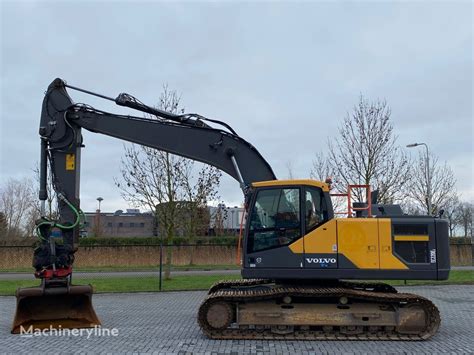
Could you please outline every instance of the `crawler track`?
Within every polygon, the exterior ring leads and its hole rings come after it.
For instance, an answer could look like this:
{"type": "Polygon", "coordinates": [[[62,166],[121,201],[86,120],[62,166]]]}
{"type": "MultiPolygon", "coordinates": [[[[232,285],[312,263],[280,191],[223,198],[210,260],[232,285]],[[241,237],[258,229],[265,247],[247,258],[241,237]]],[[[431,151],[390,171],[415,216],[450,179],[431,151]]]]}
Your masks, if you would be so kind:
{"type": "Polygon", "coordinates": [[[198,321],[201,328],[208,337],[214,339],[251,339],[324,340],[425,340],[436,334],[440,324],[439,311],[433,303],[424,297],[411,294],[399,293],[389,285],[372,283],[342,282],[328,286],[299,286],[274,284],[268,280],[257,279],[253,280],[243,280],[223,281],[211,287],[208,295],[201,305],[198,314],[198,321]],[[285,297],[290,297],[307,303],[330,302],[336,304],[344,297],[354,302],[362,302],[366,304],[376,304],[394,308],[413,307],[425,311],[425,326],[415,332],[400,332],[396,326],[372,326],[369,322],[366,326],[352,327],[350,323],[346,326],[321,326],[295,325],[283,332],[277,331],[275,327],[258,325],[239,325],[235,323],[239,305],[248,305],[256,302],[281,300],[285,297]],[[222,325],[215,322],[213,327],[209,322],[209,311],[227,315],[232,321],[222,325]]]}

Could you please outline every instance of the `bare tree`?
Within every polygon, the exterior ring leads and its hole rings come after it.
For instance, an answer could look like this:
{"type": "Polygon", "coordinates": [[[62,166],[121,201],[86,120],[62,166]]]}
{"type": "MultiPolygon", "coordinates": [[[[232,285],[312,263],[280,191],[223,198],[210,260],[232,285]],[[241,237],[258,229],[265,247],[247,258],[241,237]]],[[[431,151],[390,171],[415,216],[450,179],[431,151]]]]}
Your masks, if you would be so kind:
{"type": "Polygon", "coordinates": [[[32,206],[28,211],[25,216],[25,220],[22,228],[23,232],[26,236],[35,236],[36,234],[36,221],[41,217],[39,205],[39,201],[37,199],[33,199],[37,196],[35,194],[31,202],[31,206],[32,206]]]}
{"type": "Polygon", "coordinates": [[[420,153],[418,158],[412,166],[412,175],[407,186],[407,196],[426,213],[431,214],[436,214],[442,209],[448,210],[451,206],[450,205],[457,199],[455,185],[456,181],[452,169],[445,163],[440,165],[438,157],[431,153],[429,159],[430,163],[429,180],[426,171],[426,154],[420,153]],[[431,191],[431,211],[428,211],[428,191],[431,191]],[[430,189],[427,188],[430,183],[430,189]]]}
{"type": "Polygon", "coordinates": [[[448,199],[443,205],[441,209],[444,211],[443,216],[443,217],[447,219],[448,222],[449,234],[450,237],[453,237],[458,224],[457,218],[458,211],[460,207],[460,202],[458,196],[454,193],[451,198],[448,199]]]}
{"type": "MultiPolygon", "coordinates": [[[[342,186],[341,181],[339,181],[332,165],[329,161],[327,157],[325,157],[323,153],[319,152],[315,154],[315,155],[310,172],[310,177],[315,180],[322,181],[331,180],[331,190],[336,191],[344,191],[346,188],[346,186],[342,186]]],[[[334,212],[336,216],[340,214],[345,214],[347,207],[344,207],[347,205],[347,201],[344,197],[332,196],[331,200],[332,202],[334,212]]]]}
{"type": "MultiPolygon", "coordinates": [[[[361,96],[358,103],[350,114],[348,113],[338,131],[339,136],[328,141],[329,151],[328,163],[330,168],[334,173],[338,184],[334,187],[343,193],[348,184],[359,184],[370,185],[379,191],[379,201],[386,203],[401,199],[403,188],[410,175],[410,164],[406,155],[400,147],[396,144],[397,138],[394,134],[391,119],[391,110],[385,101],[370,102],[361,96]]],[[[354,192],[355,198],[359,201],[365,200],[365,191],[359,190],[354,192]]]]}
{"type": "MultiPolygon", "coordinates": [[[[34,235],[36,227],[36,222],[41,216],[41,206],[38,198],[40,186],[40,171],[38,165],[33,169],[34,177],[34,183],[31,187],[32,200],[31,201],[31,206],[26,215],[26,221],[24,227],[25,230],[28,235],[34,235]]],[[[54,189],[52,181],[52,170],[48,169],[47,183],[46,185],[47,197],[45,205],[45,216],[51,220],[55,220],[59,215],[56,195],[56,191],[54,189]]]]}
{"type": "MultiPolygon", "coordinates": [[[[310,178],[320,181],[324,181],[328,178],[332,179],[335,175],[335,171],[329,161],[324,155],[323,153],[319,152],[315,154],[315,157],[312,163],[312,167],[310,171],[310,178]]],[[[338,181],[332,181],[336,183],[338,181]]]]}
{"type": "Polygon", "coordinates": [[[226,231],[225,221],[228,219],[228,209],[223,201],[221,201],[214,210],[214,211],[211,217],[212,222],[212,227],[214,230],[216,236],[224,236],[226,231]]]}
{"type": "Polygon", "coordinates": [[[473,229],[474,225],[473,224],[474,204],[469,202],[462,202],[459,207],[457,213],[456,219],[463,231],[464,238],[473,238],[473,229]]]}
{"type": "MultiPolygon", "coordinates": [[[[218,200],[218,188],[222,174],[220,170],[211,166],[203,164],[198,173],[197,180],[193,175],[193,164],[188,164],[186,170],[181,170],[179,182],[183,190],[186,201],[182,204],[181,213],[184,230],[191,244],[194,244],[198,231],[202,231],[204,226],[208,227],[209,223],[209,213],[207,207],[208,202],[218,200]]],[[[190,260],[190,265],[194,264],[194,247],[191,247],[190,260]]]]}
{"type": "MultiPolygon", "coordinates": [[[[195,231],[195,211],[191,212],[192,220],[182,217],[189,213],[190,205],[198,209],[213,194],[220,180],[220,174],[211,168],[204,166],[199,173],[197,184],[193,180],[193,172],[194,161],[151,148],[133,145],[125,146],[125,153],[122,159],[121,179],[115,179],[116,186],[120,189],[123,198],[137,207],[146,207],[155,212],[157,223],[157,228],[165,239],[165,243],[171,245],[178,228],[183,229],[183,220],[194,225],[190,228],[195,231]]],[[[159,109],[174,113],[179,112],[180,98],[176,92],[164,86],[159,102],[159,109]]],[[[172,254],[171,248],[166,248],[165,278],[169,278],[170,274],[172,254]]]]}
{"type": "Polygon", "coordinates": [[[410,199],[406,199],[400,203],[401,206],[404,213],[408,215],[414,215],[412,216],[422,215],[424,214],[423,210],[415,203],[410,199]]]}
{"type": "Polygon", "coordinates": [[[287,177],[289,180],[293,180],[294,178],[294,171],[293,164],[291,160],[290,160],[286,162],[287,176],[287,177]]]}
{"type": "Polygon", "coordinates": [[[31,179],[26,178],[22,179],[11,179],[7,181],[5,185],[0,188],[0,211],[3,213],[6,227],[6,232],[5,237],[10,238],[21,236],[24,232],[28,233],[28,217],[31,210],[32,210],[35,199],[33,185],[31,179]]]}
{"type": "Polygon", "coordinates": [[[7,230],[7,224],[5,214],[2,212],[0,212],[0,240],[4,239],[6,238],[7,230]]]}

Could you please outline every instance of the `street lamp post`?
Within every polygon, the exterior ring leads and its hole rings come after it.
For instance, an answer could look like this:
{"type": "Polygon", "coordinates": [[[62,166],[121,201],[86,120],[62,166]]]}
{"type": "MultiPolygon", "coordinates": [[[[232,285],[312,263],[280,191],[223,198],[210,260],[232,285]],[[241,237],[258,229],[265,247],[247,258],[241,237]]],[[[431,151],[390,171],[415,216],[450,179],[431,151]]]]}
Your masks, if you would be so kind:
{"type": "Polygon", "coordinates": [[[430,175],[429,156],[429,151],[428,147],[426,143],[414,143],[412,144],[408,144],[406,147],[410,148],[420,146],[424,146],[426,150],[426,169],[427,189],[427,203],[428,215],[432,214],[431,213],[431,179],[430,175]]]}
{"type": "Polygon", "coordinates": [[[235,212],[233,208],[231,211],[231,225],[232,233],[234,236],[235,232],[234,218],[234,214],[235,212]]]}
{"type": "Polygon", "coordinates": [[[97,199],[98,203],[98,209],[100,213],[100,209],[101,203],[104,199],[102,197],[98,197],[97,199]]]}
{"type": "Polygon", "coordinates": [[[96,222],[97,224],[95,233],[97,238],[97,236],[100,236],[101,232],[101,227],[100,222],[101,224],[100,217],[100,213],[101,213],[100,209],[101,203],[103,200],[103,198],[102,197],[98,197],[96,200],[98,201],[97,220],[96,222]]]}

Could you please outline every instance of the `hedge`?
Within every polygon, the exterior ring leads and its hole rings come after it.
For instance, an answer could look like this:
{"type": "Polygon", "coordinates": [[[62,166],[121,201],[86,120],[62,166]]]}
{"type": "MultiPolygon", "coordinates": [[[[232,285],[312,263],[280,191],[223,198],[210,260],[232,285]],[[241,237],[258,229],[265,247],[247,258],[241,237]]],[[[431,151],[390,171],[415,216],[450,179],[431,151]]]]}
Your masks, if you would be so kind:
{"type": "MultiPolygon", "coordinates": [[[[160,237],[102,237],[98,238],[90,237],[80,238],[79,245],[82,246],[105,245],[156,245],[160,244],[160,237]]],[[[223,237],[197,237],[193,238],[181,237],[177,237],[173,238],[172,243],[174,245],[184,245],[188,244],[207,245],[209,244],[214,245],[236,245],[239,237],[233,236],[225,236],[223,237]]]]}
{"type": "Polygon", "coordinates": [[[448,239],[450,240],[450,244],[472,244],[471,238],[467,237],[452,237],[448,239]]]}

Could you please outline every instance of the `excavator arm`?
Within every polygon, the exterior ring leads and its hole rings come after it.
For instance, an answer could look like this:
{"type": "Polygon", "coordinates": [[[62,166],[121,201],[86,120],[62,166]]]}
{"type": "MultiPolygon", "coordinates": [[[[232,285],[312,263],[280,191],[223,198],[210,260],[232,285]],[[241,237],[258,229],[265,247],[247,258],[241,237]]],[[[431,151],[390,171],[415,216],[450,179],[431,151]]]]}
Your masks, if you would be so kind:
{"type": "MultiPolygon", "coordinates": [[[[68,223],[73,224],[78,217],[77,212],[80,206],[79,199],[80,171],[80,152],[83,147],[82,128],[101,134],[175,154],[211,165],[225,172],[237,180],[245,194],[252,182],[271,180],[277,179],[270,166],[257,150],[249,143],[237,135],[231,127],[222,122],[208,119],[199,115],[177,115],[147,106],[128,94],[121,94],[115,99],[70,86],[60,79],[56,79],[48,87],[43,103],[39,132],[41,137],[40,192],[40,200],[44,202],[47,198],[46,188],[47,160],[49,158],[54,187],[60,198],[59,205],[60,223],[64,225],[68,223]],[[147,118],[113,114],[98,110],[84,104],[74,104],[67,91],[68,87],[113,101],[119,105],[128,107],[157,117],[147,118]],[[210,121],[223,126],[226,130],[209,126],[205,121],[210,121]]],[[[72,245],[77,240],[79,227],[69,229],[65,228],[63,234],[68,245],[72,245]]]]}

